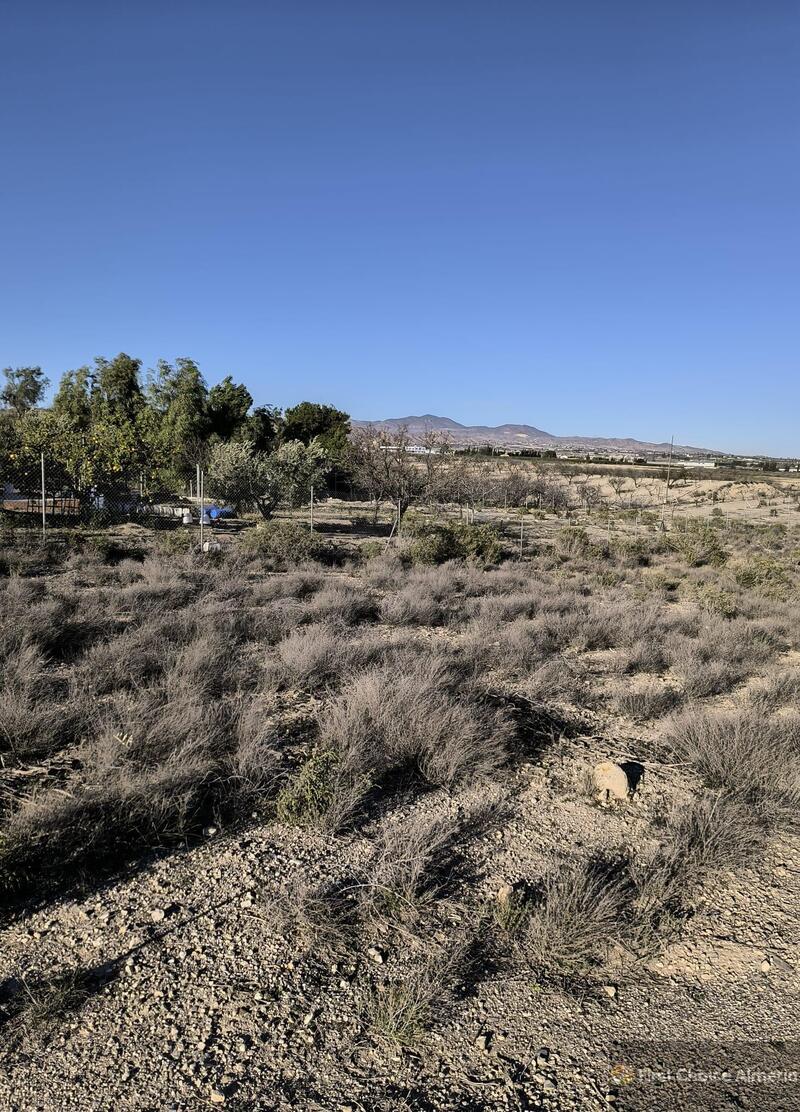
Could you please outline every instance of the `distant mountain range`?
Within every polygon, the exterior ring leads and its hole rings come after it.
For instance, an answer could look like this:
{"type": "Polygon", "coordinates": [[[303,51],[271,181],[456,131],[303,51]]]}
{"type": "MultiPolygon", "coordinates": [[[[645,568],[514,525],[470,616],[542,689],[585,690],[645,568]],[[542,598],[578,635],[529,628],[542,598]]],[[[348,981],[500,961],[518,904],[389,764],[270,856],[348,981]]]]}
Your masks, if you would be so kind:
{"type": "MultiPolygon", "coordinates": [[[[523,424],[504,424],[497,426],[467,426],[446,417],[426,414],[422,415],[371,421],[356,420],[351,423],[358,428],[370,426],[391,431],[404,427],[413,438],[423,437],[427,431],[445,432],[455,445],[472,446],[489,444],[507,448],[549,449],[616,452],[627,454],[656,454],[669,452],[669,442],[656,443],[627,438],[572,436],[557,436],[532,426],[523,424]]],[[[702,456],[721,454],[710,449],[675,444],[674,451],[683,454],[702,456]]]]}

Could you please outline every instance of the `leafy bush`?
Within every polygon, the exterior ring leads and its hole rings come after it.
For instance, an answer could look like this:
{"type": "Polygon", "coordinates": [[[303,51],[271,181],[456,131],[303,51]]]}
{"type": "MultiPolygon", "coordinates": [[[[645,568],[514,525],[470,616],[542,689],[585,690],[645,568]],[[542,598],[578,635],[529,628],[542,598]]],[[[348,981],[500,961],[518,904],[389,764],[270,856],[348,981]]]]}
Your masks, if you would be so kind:
{"type": "Polygon", "coordinates": [[[567,557],[586,556],[590,554],[593,547],[588,534],[584,528],[571,526],[561,529],[556,538],[556,548],[560,554],[567,557]]]}
{"type": "Polygon", "coordinates": [[[296,507],[307,503],[313,486],[320,487],[327,464],[325,450],[315,438],[309,445],[291,439],[270,453],[258,451],[249,442],[233,440],[216,444],[213,448],[207,474],[207,489],[210,496],[232,505],[239,511],[256,507],[265,518],[270,518],[279,504],[296,507]]]}
{"type": "Polygon", "coordinates": [[[734,618],[737,613],[736,599],[727,591],[708,583],[698,583],[695,587],[695,595],[700,606],[705,611],[727,619],[734,618]]]}
{"type": "Polygon", "coordinates": [[[366,561],[373,560],[381,556],[384,552],[386,548],[386,542],[377,540],[369,540],[361,544],[359,551],[360,558],[366,561]]]}
{"type": "Polygon", "coordinates": [[[682,557],[689,566],[696,567],[707,565],[718,567],[723,565],[729,556],[722,546],[716,530],[709,525],[693,523],[685,532],[676,531],[670,534],[669,540],[672,549],[682,557]]]}
{"type": "Polygon", "coordinates": [[[411,558],[415,563],[431,565],[440,564],[453,559],[469,559],[481,564],[495,563],[500,558],[502,547],[499,535],[493,527],[486,525],[468,525],[460,523],[414,522],[411,528],[406,530],[414,538],[410,550],[411,558]]]}
{"type": "Polygon", "coordinates": [[[646,542],[640,539],[630,540],[626,539],[615,542],[614,550],[624,567],[645,567],[650,565],[651,559],[651,554],[649,546],[646,542]]]}
{"type": "Polygon", "coordinates": [[[266,522],[259,525],[243,537],[241,547],[245,553],[256,555],[284,566],[300,563],[318,558],[322,550],[319,541],[307,526],[294,522],[266,522]]]}
{"type": "Polygon", "coordinates": [[[757,555],[746,562],[739,565],[733,569],[734,579],[739,586],[748,589],[754,589],[775,597],[784,597],[790,584],[790,580],[786,570],[781,564],[767,556],[757,555]]]}
{"type": "Polygon", "coordinates": [[[198,537],[196,531],[190,528],[180,528],[161,534],[157,542],[158,551],[166,556],[187,554],[198,545],[198,537]]]}
{"type": "Polygon", "coordinates": [[[276,813],[279,820],[288,824],[304,827],[309,826],[336,830],[351,816],[368,785],[366,779],[355,777],[344,767],[339,753],[332,747],[324,747],[316,750],[302,766],[294,777],[278,794],[276,801],[276,813]]]}

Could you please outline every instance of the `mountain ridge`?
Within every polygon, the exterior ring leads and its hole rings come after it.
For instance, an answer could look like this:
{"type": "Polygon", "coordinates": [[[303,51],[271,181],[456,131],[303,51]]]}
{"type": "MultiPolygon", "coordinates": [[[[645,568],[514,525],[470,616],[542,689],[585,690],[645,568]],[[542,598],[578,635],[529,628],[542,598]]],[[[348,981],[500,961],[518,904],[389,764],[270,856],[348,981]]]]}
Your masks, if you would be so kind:
{"type": "MultiPolygon", "coordinates": [[[[353,420],[354,427],[371,427],[393,431],[404,427],[410,435],[419,437],[431,431],[448,433],[456,443],[468,446],[487,443],[500,446],[536,449],[572,448],[586,450],[602,450],[629,453],[664,453],[670,450],[670,442],[650,442],[628,437],[571,436],[555,435],[531,425],[515,423],[505,423],[497,426],[479,425],[465,425],[450,418],[428,413],[396,418],[387,418],[375,421],[353,420]]],[[[679,453],[705,456],[722,454],[710,448],[674,444],[674,450],[679,453]]]]}

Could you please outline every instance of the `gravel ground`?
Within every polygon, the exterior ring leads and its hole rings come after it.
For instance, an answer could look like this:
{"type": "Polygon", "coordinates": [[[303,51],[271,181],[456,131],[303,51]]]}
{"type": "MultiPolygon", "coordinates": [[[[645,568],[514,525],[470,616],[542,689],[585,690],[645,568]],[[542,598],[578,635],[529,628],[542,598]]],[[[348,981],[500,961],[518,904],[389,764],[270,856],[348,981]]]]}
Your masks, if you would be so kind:
{"type": "MultiPolygon", "coordinates": [[[[76,1013],[28,1028],[9,1022],[3,1035],[0,1106],[14,1110],[188,1109],[219,1106],[235,1109],[484,1109],[644,1107],[644,1086],[609,1086],[609,1072],[631,1043],[676,1044],[664,1051],[684,1064],[698,1046],[795,1039],[800,1021],[797,969],[800,964],[800,855],[796,838],[778,838],[760,869],[717,878],[699,894],[695,913],[677,940],[651,962],[575,994],[519,974],[487,969],[436,1014],[426,1035],[412,1048],[397,1047],[364,1022],[358,990],[364,976],[404,974],[403,940],[393,936],[334,961],[323,944],[300,937],[286,913],[296,885],[347,874],[369,848],[368,832],[336,839],[254,819],[246,831],[209,830],[204,843],[149,862],[99,891],[27,914],[3,930],[0,975],[7,989],[22,980],[75,967],[96,972],[93,993],[76,1013]]],[[[567,741],[553,754],[519,769],[495,799],[497,817],[467,841],[465,852],[479,897],[490,901],[499,885],[536,872],[553,848],[640,841],[664,798],[686,790],[672,770],[649,765],[634,802],[614,808],[595,807],[578,791],[576,770],[597,757],[595,738],[567,741]]],[[[475,791],[458,796],[433,791],[408,807],[467,815],[479,800],[475,791]]],[[[730,1106],[764,1108],[758,1087],[740,1087],[730,1106]]],[[[717,1107],[710,1089],[684,1092],[685,1107],[717,1107]]],[[[673,1090],[657,1091],[658,1107],[678,1107],[673,1090]]],[[[771,1108],[795,1107],[778,1102],[792,1094],[769,1092],[771,1108]]]]}

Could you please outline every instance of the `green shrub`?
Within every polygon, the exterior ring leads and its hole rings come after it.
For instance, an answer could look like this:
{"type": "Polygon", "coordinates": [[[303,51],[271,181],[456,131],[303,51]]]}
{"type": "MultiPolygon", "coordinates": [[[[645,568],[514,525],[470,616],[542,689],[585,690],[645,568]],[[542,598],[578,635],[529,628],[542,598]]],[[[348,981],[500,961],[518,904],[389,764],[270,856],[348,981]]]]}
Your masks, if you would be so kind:
{"type": "Polygon", "coordinates": [[[338,751],[330,747],[324,747],[316,750],[288,783],[278,794],[276,801],[276,815],[279,820],[290,825],[335,830],[342,826],[355,810],[368,787],[367,781],[353,776],[349,770],[344,768],[338,751]]]}
{"type": "Polygon", "coordinates": [[[463,523],[448,523],[426,522],[416,519],[404,530],[414,538],[410,551],[413,562],[430,565],[440,564],[452,559],[468,559],[481,564],[495,563],[501,557],[502,547],[499,535],[495,529],[487,525],[467,525],[463,523]]]}
{"type": "Polygon", "coordinates": [[[384,551],[386,547],[386,543],[378,540],[369,540],[361,545],[359,551],[362,559],[366,561],[374,559],[380,556],[384,551]]]}
{"type": "Polygon", "coordinates": [[[315,825],[326,813],[331,803],[333,792],[333,776],[340,763],[340,757],[332,748],[314,752],[294,777],[278,794],[276,802],[276,812],[279,820],[291,825],[315,825]]]}
{"type": "Polygon", "coordinates": [[[247,553],[259,556],[284,565],[289,565],[316,559],[321,555],[322,547],[317,538],[306,525],[300,523],[271,521],[259,525],[243,537],[241,547],[247,553]]]}
{"type": "Polygon", "coordinates": [[[576,556],[585,556],[590,553],[592,546],[588,533],[581,527],[570,526],[560,530],[556,539],[556,547],[562,555],[571,557],[576,556]]]}
{"type": "Polygon", "coordinates": [[[765,555],[757,555],[733,569],[734,579],[739,586],[745,589],[755,589],[770,595],[783,596],[790,585],[790,579],[785,568],[776,561],[765,555]]]}
{"type": "Polygon", "coordinates": [[[707,583],[697,583],[694,589],[699,606],[706,612],[718,615],[724,618],[731,619],[735,617],[737,613],[736,599],[727,591],[707,583]]]}
{"type": "Polygon", "coordinates": [[[631,567],[645,567],[650,565],[651,560],[650,547],[646,541],[639,539],[624,539],[616,542],[613,547],[624,566],[631,567]]]}
{"type": "Polygon", "coordinates": [[[555,546],[560,560],[566,560],[574,558],[582,559],[603,560],[609,556],[609,550],[605,543],[593,543],[585,529],[579,526],[568,526],[561,529],[556,537],[555,546]]]}
{"type": "Polygon", "coordinates": [[[721,545],[720,540],[715,529],[705,524],[693,524],[684,532],[672,532],[669,539],[672,549],[684,559],[689,566],[698,567],[705,565],[720,567],[727,561],[728,554],[721,545]]]}
{"type": "Polygon", "coordinates": [[[617,570],[609,569],[602,569],[596,573],[597,584],[601,587],[610,587],[617,586],[625,581],[624,574],[617,570]]]}
{"type": "Polygon", "coordinates": [[[189,528],[180,528],[161,534],[156,543],[158,551],[165,556],[182,555],[187,554],[199,544],[199,536],[196,530],[189,528]]]}

